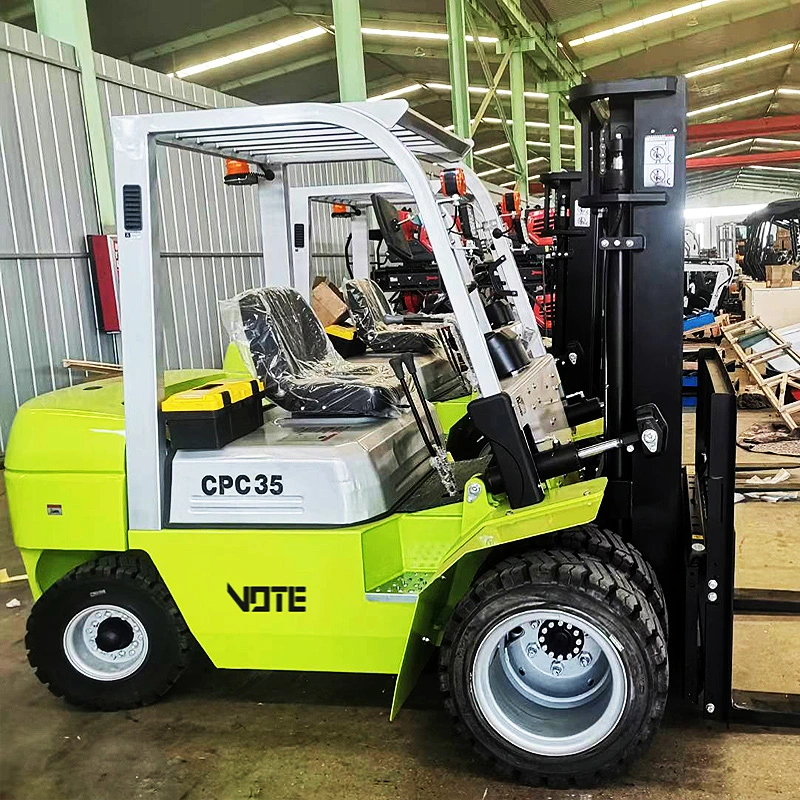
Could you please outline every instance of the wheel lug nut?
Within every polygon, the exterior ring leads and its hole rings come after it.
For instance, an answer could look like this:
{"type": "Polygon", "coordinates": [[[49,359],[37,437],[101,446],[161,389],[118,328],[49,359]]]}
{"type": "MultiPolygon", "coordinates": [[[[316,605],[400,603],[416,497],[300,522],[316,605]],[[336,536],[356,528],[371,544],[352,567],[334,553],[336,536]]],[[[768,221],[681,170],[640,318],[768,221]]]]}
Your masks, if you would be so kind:
{"type": "Polygon", "coordinates": [[[551,666],[551,672],[554,676],[558,676],[562,673],[563,669],[562,664],[558,662],[554,662],[551,666]]]}
{"type": "Polygon", "coordinates": [[[584,652],[579,657],[579,662],[582,667],[585,668],[589,667],[592,662],[592,658],[591,654],[584,652]]]}
{"type": "Polygon", "coordinates": [[[533,658],[537,654],[538,650],[538,646],[532,643],[529,643],[526,649],[526,653],[529,658],[533,658]]]}

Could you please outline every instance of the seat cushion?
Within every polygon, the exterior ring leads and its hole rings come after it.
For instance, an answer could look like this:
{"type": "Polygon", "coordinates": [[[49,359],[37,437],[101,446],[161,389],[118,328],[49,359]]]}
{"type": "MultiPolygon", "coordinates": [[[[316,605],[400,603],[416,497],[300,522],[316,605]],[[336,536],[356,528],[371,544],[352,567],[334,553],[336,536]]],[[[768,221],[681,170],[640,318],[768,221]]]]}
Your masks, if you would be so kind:
{"type": "Polygon", "coordinates": [[[299,293],[287,287],[272,287],[248,290],[223,305],[223,317],[233,340],[247,344],[257,376],[264,382],[267,397],[286,410],[299,414],[321,416],[366,416],[387,417],[399,414],[403,405],[403,395],[396,377],[386,365],[353,365],[343,359],[334,349],[313,311],[299,293]]]}
{"type": "Polygon", "coordinates": [[[346,282],[345,287],[350,311],[359,333],[371,349],[377,352],[390,353],[407,352],[425,354],[432,352],[436,348],[438,341],[436,336],[426,331],[402,325],[387,325],[384,321],[384,316],[392,312],[385,295],[377,284],[369,279],[351,279],[346,282]]]}

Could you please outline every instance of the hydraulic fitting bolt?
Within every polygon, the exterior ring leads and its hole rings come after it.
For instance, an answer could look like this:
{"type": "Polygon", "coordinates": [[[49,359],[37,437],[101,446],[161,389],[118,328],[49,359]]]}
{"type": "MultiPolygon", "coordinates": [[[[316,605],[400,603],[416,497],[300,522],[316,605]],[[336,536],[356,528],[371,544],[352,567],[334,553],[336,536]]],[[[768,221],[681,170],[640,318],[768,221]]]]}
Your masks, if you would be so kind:
{"type": "Polygon", "coordinates": [[[579,655],[579,663],[584,669],[589,667],[592,662],[592,657],[590,653],[584,652],[579,655]]]}
{"type": "Polygon", "coordinates": [[[714,579],[710,579],[708,582],[708,588],[712,590],[715,590],[718,586],[718,581],[714,579]]]}
{"type": "Polygon", "coordinates": [[[715,705],[712,703],[708,703],[705,707],[706,712],[709,714],[713,714],[715,711],[715,705]]]}
{"type": "Polygon", "coordinates": [[[563,667],[561,663],[557,662],[553,662],[551,665],[551,674],[557,677],[562,673],[563,667]]]}
{"type": "Polygon", "coordinates": [[[715,592],[709,592],[707,598],[710,603],[713,603],[717,601],[718,597],[717,593],[715,592]]]}

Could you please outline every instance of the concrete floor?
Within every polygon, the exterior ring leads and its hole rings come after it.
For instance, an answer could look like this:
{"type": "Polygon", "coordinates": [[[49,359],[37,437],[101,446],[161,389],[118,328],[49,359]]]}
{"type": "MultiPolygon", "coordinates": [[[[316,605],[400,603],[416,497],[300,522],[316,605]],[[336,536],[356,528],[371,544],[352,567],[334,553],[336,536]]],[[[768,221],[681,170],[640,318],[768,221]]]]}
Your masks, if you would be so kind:
{"type": "MultiPolygon", "coordinates": [[[[30,598],[26,583],[0,585],[0,800],[121,800],[156,797],[165,800],[226,800],[230,798],[386,800],[433,798],[484,800],[677,800],[787,800],[800,797],[800,735],[792,732],[710,726],[699,722],[692,711],[672,705],[650,752],[624,777],[603,789],[576,791],[533,790],[498,780],[455,735],[442,709],[433,674],[426,674],[396,722],[387,722],[393,680],[382,676],[367,676],[217,671],[207,663],[197,665],[162,703],[136,711],[101,714],[72,709],[45,691],[28,668],[23,640],[30,598]],[[5,603],[16,596],[23,605],[9,610],[5,603]]],[[[740,585],[800,589],[800,502],[776,506],[755,502],[738,508],[740,585]]],[[[752,618],[737,624],[735,684],[744,689],[800,691],[800,622],[752,618]]],[[[23,569],[12,542],[0,472],[0,566],[17,575],[23,569]]]]}

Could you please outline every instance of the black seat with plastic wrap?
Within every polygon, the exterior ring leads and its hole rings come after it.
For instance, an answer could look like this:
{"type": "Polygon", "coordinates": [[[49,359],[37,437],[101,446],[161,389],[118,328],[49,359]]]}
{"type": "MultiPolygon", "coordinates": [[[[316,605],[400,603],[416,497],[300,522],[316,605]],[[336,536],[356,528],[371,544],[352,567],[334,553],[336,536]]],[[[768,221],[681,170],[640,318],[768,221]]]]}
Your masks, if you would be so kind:
{"type": "Polygon", "coordinates": [[[386,297],[378,285],[370,279],[350,279],[345,285],[350,311],[359,333],[371,349],[377,352],[406,352],[426,354],[436,349],[438,344],[437,337],[428,331],[401,325],[387,325],[384,321],[384,316],[392,313],[386,297]]]}
{"type": "Polygon", "coordinates": [[[353,366],[336,353],[315,314],[299,293],[292,288],[276,287],[248,290],[236,298],[243,328],[243,338],[247,341],[257,374],[264,383],[267,396],[280,407],[297,414],[320,416],[364,416],[389,417],[398,414],[403,401],[401,390],[393,373],[384,365],[353,366]]]}

